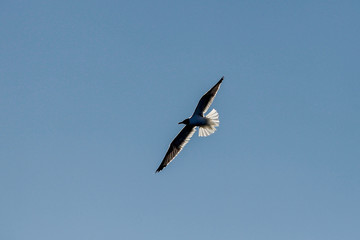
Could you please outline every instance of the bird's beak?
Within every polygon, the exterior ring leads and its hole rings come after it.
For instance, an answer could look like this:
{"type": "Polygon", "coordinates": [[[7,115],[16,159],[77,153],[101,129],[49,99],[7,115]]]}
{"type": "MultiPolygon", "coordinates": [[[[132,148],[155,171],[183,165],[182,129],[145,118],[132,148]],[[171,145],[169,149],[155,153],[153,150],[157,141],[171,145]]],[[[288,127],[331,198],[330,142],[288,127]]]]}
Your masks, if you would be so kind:
{"type": "Polygon", "coordinates": [[[177,124],[184,124],[184,121],[180,122],[177,124]]]}

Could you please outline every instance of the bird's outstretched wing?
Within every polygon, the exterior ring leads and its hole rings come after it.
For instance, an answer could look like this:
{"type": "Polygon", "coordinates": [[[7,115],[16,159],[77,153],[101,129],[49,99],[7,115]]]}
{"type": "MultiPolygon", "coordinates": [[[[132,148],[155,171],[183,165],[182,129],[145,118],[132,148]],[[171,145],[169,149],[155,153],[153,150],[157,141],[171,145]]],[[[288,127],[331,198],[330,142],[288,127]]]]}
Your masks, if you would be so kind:
{"type": "Polygon", "coordinates": [[[197,127],[186,125],[175,138],[171,143],[167,152],[163,160],[160,165],[156,171],[157,172],[161,171],[161,170],[169,164],[179,153],[182,149],[188,142],[195,132],[197,127]]]}
{"type": "Polygon", "coordinates": [[[217,93],[222,82],[224,78],[225,77],[222,77],[215,86],[210,89],[207,93],[203,95],[198,104],[194,112],[194,115],[199,115],[203,116],[203,115],[208,109],[212,103],[217,93]]]}

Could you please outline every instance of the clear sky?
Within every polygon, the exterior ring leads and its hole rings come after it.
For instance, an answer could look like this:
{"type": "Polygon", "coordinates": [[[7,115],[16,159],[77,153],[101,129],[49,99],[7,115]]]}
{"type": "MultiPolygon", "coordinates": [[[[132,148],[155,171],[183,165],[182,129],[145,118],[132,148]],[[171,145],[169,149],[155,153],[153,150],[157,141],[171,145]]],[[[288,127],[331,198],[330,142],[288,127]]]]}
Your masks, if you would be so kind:
{"type": "Polygon", "coordinates": [[[8,240],[121,239],[212,239],[336,240],[360,240],[360,65],[360,1],[84,1],[37,1],[5,0],[0,5],[0,239],[8,240]],[[220,128],[208,138],[199,138],[196,134],[174,161],[160,173],[154,174],[171,141],[182,127],[176,124],[191,115],[200,97],[218,81],[222,75],[225,79],[212,106],[220,113],[220,128]]]}

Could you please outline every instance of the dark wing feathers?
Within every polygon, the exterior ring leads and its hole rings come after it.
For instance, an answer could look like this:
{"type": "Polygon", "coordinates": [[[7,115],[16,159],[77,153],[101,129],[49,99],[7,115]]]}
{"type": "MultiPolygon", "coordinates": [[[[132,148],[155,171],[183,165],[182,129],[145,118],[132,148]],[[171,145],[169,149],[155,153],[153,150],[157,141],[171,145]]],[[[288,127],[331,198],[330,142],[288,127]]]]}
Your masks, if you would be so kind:
{"type": "Polygon", "coordinates": [[[208,109],[212,103],[217,93],[222,82],[224,78],[223,76],[214,87],[210,89],[207,93],[203,95],[198,104],[194,112],[194,114],[200,115],[203,116],[203,115],[208,109]]]}
{"type": "Polygon", "coordinates": [[[169,164],[179,153],[187,143],[195,132],[196,131],[196,127],[186,125],[175,138],[171,143],[167,152],[163,160],[160,165],[156,171],[157,172],[161,171],[161,170],[169,164]]]}

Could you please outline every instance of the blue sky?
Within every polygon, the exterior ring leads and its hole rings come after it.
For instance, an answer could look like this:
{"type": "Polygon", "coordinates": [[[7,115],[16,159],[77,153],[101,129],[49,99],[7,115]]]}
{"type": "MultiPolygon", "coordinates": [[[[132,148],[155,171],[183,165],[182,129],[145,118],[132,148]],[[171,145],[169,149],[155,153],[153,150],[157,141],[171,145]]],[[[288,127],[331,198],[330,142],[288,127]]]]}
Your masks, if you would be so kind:
{"type": "Polygon", "coordinates": [[[360,147],[360,80],[360,22],[358,1],[36,1],[16,1],[2,1],[0,11],[0,194],[0,238],[9,240],[28,239],[242,239],[311,240],[360,239],[360,147]],[[154,174],[166,151],[168,145],[181,128],[177,123],[191,115],[200,97],[224,75],[225,79],[212,106],[220,113],[220,126],[216,133],[207,138],[200,138],[196,135],[174,161],[162,173],[154,174]]]}

